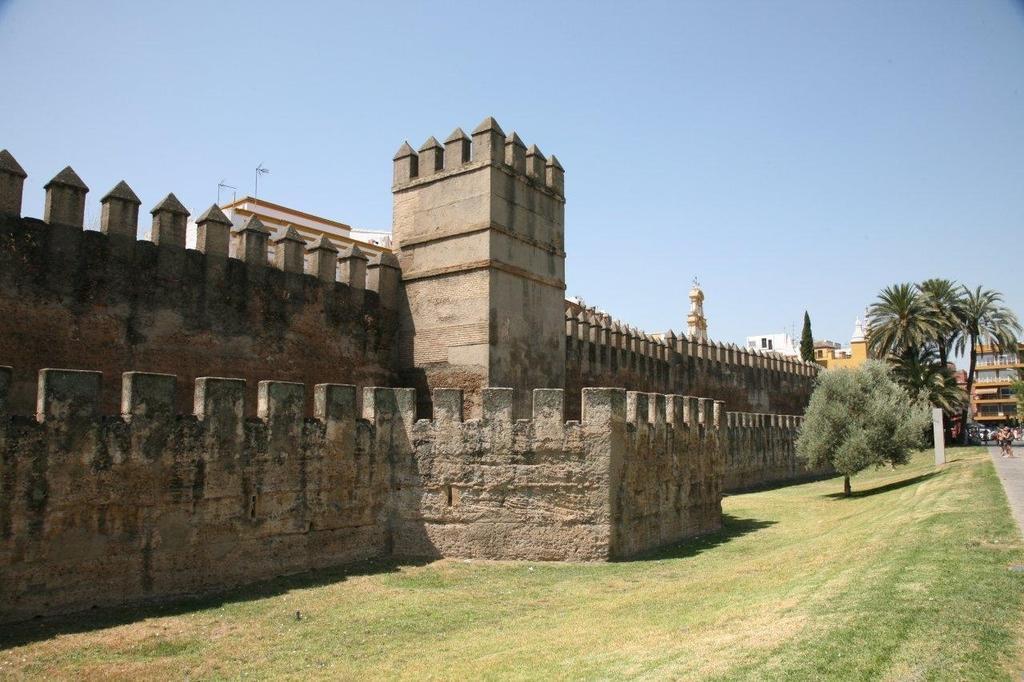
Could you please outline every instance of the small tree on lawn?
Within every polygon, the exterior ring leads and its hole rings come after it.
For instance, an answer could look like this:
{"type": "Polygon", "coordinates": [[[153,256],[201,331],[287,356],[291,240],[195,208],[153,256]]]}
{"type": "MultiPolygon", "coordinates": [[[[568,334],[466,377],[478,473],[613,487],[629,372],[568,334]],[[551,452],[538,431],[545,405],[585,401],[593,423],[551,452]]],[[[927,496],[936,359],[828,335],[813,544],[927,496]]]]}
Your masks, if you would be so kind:
{"type": "Polygon", "coordinates": [[[809,362],[814,361],[814,345],[813,336],[811,328],[811,323],[808,312],[805,310],[800,345],[800,353],[803,360],[809,362]]]}
{"type": "Polygon", "coordinates": [[[851,493],[850,477],[871,466],[906,464],[912,450],[923,447],[930,418],[927,403],[913,401],[908,393],[893,380],[885,363],[878,361],[869,361],[857,368],[828,370],[820,374],[805,415],[796,444],[797,453],[814,467],[829,464],[844,477],[844,495],[851,493]]]}

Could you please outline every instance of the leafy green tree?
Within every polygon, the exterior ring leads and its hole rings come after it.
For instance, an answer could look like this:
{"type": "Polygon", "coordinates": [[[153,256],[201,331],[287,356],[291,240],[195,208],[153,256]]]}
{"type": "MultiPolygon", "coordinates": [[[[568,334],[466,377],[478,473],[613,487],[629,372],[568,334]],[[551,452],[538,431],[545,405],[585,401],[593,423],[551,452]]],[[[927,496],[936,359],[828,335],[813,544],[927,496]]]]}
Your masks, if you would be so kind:
{"type": "Polygon", "coordinates": [[[808,312],[805,311],[801,336],[800,347],[800,353],[802,360],[810,362],[814,361],[814,346],[813,335],[811,327],[811,323],[808,312]]]}
{"type": "Polygon", "coordinates": [[[939,335],[939,323],[931,316],[929,304],[926,298],[914,284],[902,283],[887,287],[880,293],[876,302],[870,306],[868,313],[868,347],[872,356],[878,358],[901,354],[909,348],[925,346],[939,335]]]}
{"type": "Polygon", "coordinates": [[[907,391],[893,380],[885,362],[869,361],[859,367],[828,370],[819,375],[796,444],[797,453],[814,467],[829,464],[844,477],[844,495],[851,493],[850,477],[869,467],[907,463],[911,451],[924,446],[924,435],[930,422],[929,409],[923,401],[913,401],[907,391]]]}
{"type": "MultiPolygon", "coordinates": [[[[969,358],[966,392],[968,396],[972,395],[977,359],[977,351],[979,344],[989,345],[998,351],[1016,349],[1017,337],[1021,331],[1021,326],[1015,314],[1003,303],[1002,295],[994,290],[984,289],[979,286],[972,291],[964,287],[962,292],[963,304],[959,313],[961,332],[956,341],[956,350],[959,355],[968,354],[969,358]]],[[[968,418],[968,409],[966,405],[961,411],[962,423],[966,425],[968,418]]],[[[967,434],[964,428],[961,441],[966,444],[967,434]]]]}

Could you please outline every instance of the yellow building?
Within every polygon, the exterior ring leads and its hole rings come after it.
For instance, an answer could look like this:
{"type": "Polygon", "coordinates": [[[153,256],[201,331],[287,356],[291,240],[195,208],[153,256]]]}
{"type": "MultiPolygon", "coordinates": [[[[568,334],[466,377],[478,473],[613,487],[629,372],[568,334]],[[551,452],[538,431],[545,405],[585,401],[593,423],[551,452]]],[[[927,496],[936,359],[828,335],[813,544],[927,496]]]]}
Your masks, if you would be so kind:
{"type": "Polygon", "coordinates": [[[834,342],[815,342],[815,361],[829,369],[843,367],[852,368],[861,365],[869,358],[868,353],[866,335],[861,321],[858,317],[855,323],[854,331],[848,348],[840,348],[834,342]]]}
{"type": "Polygon", "coordinates": [[[991,425],[1010,421],[1018,418],[1016,411],[1016,398],[1010,384],[1021,376],[1019,372],[1024,371],[1024,343],[1018,343],[1016,350],[1001,352],[988,345],[978,345],[977,350],[977,361],[974,376],[974,385],[971,398],[971,414],[974,421],[991,425]]]}

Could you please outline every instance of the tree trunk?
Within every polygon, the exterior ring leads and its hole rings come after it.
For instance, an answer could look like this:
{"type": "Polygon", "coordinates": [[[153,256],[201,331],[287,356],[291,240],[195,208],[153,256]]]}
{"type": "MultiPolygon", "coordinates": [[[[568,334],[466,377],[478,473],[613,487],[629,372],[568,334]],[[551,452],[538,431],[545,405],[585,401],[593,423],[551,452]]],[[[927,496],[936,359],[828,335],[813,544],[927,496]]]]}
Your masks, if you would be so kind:
{"type": "Polygon", "coordinates": [[[967,424],[970,411],[971,397],[974,381],[977,357],[976,345],[978,337],[972,334],[970,337],[970,356],[969,368],[967,376],[966,391],[967,397],[964,408],[962,412],[960,441],[962,445],[967,445],[968,441],[967,424]]]}
{"type": "Polygon", "coordinates": [[[851,494],[851,487],[850,478],[847,474],[844,478],[844,496],[849,497],[851,494]]]}

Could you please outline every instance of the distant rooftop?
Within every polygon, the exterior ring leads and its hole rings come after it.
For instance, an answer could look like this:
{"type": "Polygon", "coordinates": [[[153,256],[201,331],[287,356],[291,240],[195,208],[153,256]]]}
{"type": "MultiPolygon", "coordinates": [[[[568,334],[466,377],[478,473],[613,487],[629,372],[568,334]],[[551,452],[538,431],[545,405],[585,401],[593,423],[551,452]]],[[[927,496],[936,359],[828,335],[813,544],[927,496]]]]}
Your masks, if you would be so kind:
{"type": "Polygon", "coordinates": [[[232,209],[239,209],[252,211],[258,207],[263,209],[269,214],[279,213],[296,220],[297,224],[308,223],[310,227],[317,226],[317,227],[328,226],[347,232],[352,230],[350,225],[288,207],[261,199],[249,196],[245,196],[220,207],[225,211],[232,209]]]}
{"type": "Polygon", "coordinates": [[[327,237],[343,248],[355,242],[361,245],[372,245],[371,252],[389,250],[392,244],[391,233],[387,231],[378,231],[355,228],[348,224],[250,196],[244,196],[222,206],[223,210],[236,225],[249,216],[257,215],[277,236],[292,226],[305,238],[314,240],[322,236],[327,237]]]}

